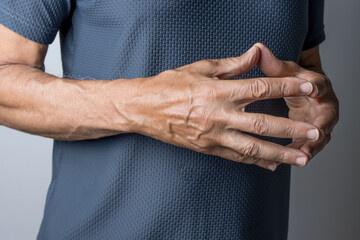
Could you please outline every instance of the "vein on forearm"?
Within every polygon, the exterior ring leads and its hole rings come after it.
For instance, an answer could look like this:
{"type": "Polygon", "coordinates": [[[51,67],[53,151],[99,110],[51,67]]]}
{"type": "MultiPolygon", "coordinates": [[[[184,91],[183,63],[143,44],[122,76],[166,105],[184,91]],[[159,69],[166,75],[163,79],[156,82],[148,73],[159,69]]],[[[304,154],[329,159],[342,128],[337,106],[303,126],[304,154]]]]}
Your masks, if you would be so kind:
{"type": "Polygon", "coordinates": [[[104,136],[114,135],[119,132],[112,129],[115,116],[107,109],[108,98],[105,87],[110,81],[106,80],[87,80],[77,81],[70,79],[59,78],[49,74],[45,73],[41,67],[32,66],[28,66],[20,64],[9,64],[0,67],[0,124],[29,133],[64,140],[76,140],[96,138],[104,136]]]}

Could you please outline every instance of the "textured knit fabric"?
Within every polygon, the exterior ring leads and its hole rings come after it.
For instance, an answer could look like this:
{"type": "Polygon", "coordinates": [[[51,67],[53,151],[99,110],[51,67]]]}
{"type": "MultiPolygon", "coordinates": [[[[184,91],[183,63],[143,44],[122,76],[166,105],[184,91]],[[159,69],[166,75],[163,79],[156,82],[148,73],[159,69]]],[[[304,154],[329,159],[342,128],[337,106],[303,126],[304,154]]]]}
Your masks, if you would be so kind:
{"type": "MultiPolygon", "coordinates": [[[[130,133],[90,140],[68,142],[54,140],[52,179],[47,196],[43,220],[38,236],[38,240],[49,239],[205,239],[256,239],[279,240],[287,238],[290,176],[290,166],[283,164],[274,172],[251,165],[240,163],[178,147],[137,133],[130,133]]],[[[52,43],[59,29],[64,77],[77,79],[106,79],[146,77],[202,59],[239,56],[256,42],[261,42],[268,46],[279,59],[298,61],[302,50],[311,48],[321,43],[325,37],[323,29],[323,0],[170,0],[0,0],[0,23],[29,39],[44,44],[52,43]]],[[[288,117],[288,109],[283,99],[256,101],[246,107],[246,111],[265,113],[284,117],[288,117]]],[[[289,144],[291,139],[254,136],[284,145],[289,144]]],[[[239,78],[264,76],[257,67],[239,78]]]]}

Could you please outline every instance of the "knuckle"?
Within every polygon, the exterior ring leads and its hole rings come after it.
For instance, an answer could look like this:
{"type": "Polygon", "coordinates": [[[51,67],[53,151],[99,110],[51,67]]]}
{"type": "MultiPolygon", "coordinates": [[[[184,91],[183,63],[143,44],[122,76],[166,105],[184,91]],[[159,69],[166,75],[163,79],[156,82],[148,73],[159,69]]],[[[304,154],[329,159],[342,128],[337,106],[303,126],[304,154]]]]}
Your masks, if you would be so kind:
{"type": "Polygon", "coordinates": [[[330,89],[332,88],[330,79],[326,76],[322,74],[313,72],[311,72],[311,77],[310,75],[309,81],[316,85],[317,88],[319,88],[319,91],[324,91],[322,90],[330,89]]]}
{"type": "Polygon", "coordinates": [[[287,80],[283,82],[279,85],[279,92],[285,96],[289,95],[292,91],[293,85],[290,84],[290,81],[286,81],[289,79],[285,79],[287,80]]]}
{"type": "Polygon", "coordinates": [[[327,89],[331,88],[331,83],[329,78],[324,75],[320,74],[318,74],[317,78],[317,82],[321,83],[318,85],[323,86],[323,88],[327,89]]]}
{"type": "Polygon", "coordinates": [[[282,151],[280,151],[276,156],[276,161],[284,163],[282,162],[285,162],[285,153],[282,151]]]}
{"type": "Polygon", "coordinates": [[[266,135],[264,134],[268,133],[268,124],[266,122],[266,117],[263,115],[258,115],[253,122],[253,128],[256,133],[262,135],[266,135]]]}
{"type": "Polygon", "coordinates": [[[198,152],[204,153],[208,153],[212,150],[211,143],[210,145],[208,141],[201,140],[197,142],[196,145],[197,147],[196,148],[198,152]]]}
{"type": "Polygon", "coordinates": [[[270,86],[269,82],[265,79],[263,78],[259,78],[255,80],[254,81],[251,85],[250,83],[250,92],[254,98],[262,98],[268,96],[270,92],[270,86]]]}
{"type": "Polygon", "coordinates": [[[328,90],[332,89],[332,85],[330,80],[327,76],[323,75],[322,76],[324,84],[324,88],[327,90],[328,90]]]}
{"type": "Polygon", "coordinates": [[[188,138],[193,149],[198,152],[208,154],[213,154],[216,150],[216,146],[219,145],[210,138],[208,138],[206,134],[200,133],[199,134],[192,136],[188,138]]]}
{"type": "Polygon", "coordinates": [[[326,84],[325,84],[328,89],[332,89],[332,85],[331,81],[326,75],[322,75],[325,80],[324,80],[326,84]]]}
{"type": "Polygon", "coordinates": [[[225,62],[230,64],[233,63],[237,64],[241,61],[240,58],[236,57],[230,57],[222,59],[225,61],[225,62]]]}
{"type": "Polygon", "coordinates": [[[287,137],[294,138],[296,137],[296,131],[297,133],[296,127],[293,126],[289,126],[285,128],[286,133],[285,131],[287,137]]]}
{"type": "Polygon", "coordinates": [[[330,81],[328,77],[322,74],[318,74],[318,80],[327,84],[331,82],[330,81]]]}
{"type": "Polygon", "coordinates": [[[316,73],[314,76],[313,80],[315,80],[325,85],[329,84],[330,82],[330,81],[326,76],[322,74],[316,73]]]}
{"type": "Polygon", "coordinates": [[[249,157],[247,158],[246,159],[246,163],[251,164],[255,164],[259,162],[261,160],[258,158],[253,157],[249,157]]]}
{"type": "Polygon", "coordinates": [[[245,156],[256,157],[259,151],[259,144],[257,142],[253,141],[250,141],[244,146],[243,150],[243,154],[247,155],[245,156]]]}
{"type": "Polygon", "coordinates": [[[232,159],[236,162],[243,162],[246,158],[246,156],[242,154],[238,154],[235,158],[236,159],[232,159]]]}

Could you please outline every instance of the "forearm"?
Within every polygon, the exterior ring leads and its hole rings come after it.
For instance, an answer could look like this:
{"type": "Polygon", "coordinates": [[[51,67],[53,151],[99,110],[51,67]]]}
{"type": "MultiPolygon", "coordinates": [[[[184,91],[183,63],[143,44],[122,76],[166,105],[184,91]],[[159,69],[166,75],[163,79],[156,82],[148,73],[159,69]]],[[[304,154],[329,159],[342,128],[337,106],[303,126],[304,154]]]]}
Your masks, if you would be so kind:
{"type": "Polygon", "coordinates": [[[78,140],[93,139],[123,133],[131,132],[133,123],[126,113],[122,112],[122,103],[131,98],[130,94],[132,93],[131,87],[135,85],[126,79],[112,80],[74,80],[55,77],[38,69],[19,64],[0,66],[0,124],[14,129],[33,134],[56,139],[69,141],[78,140]]]}

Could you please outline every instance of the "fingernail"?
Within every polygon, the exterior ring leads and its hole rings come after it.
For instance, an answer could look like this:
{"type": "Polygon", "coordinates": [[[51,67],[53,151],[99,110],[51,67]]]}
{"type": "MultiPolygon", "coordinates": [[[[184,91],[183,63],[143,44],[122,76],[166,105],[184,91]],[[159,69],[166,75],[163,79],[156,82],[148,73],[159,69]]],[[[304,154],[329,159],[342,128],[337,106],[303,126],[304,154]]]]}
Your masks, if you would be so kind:
{"type": "Polygon", "coordinates": [[[305,166],[306,162],[306,157],[298,157],[296,160],[296,164],[300,165],[301,166],[305,166]]]}
{"type": "Polygon", "coordinates": [[[309,82],[305,83],[304,83],[300,85],[300,87],[301,91],[307,94],[311,94],[313,90],[313,85],[309,82]]]}
{"type": "Polygon", "coordinates": [[[275,164],[272,164],[268,165],[268,169],[272,171],[275,171],[277,167],[277,164],[273,163],[275,164]]]}
{"type": "Polygon", "coordinates": [[[309,130],[307,133],[307,138],[311,140],[318,140],[319,136],[319,132],[318,129],[311,129],[313,130],[309,130]]]}

